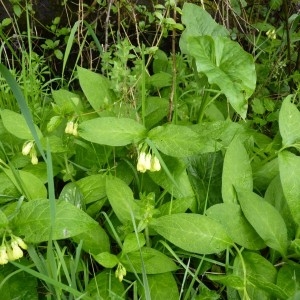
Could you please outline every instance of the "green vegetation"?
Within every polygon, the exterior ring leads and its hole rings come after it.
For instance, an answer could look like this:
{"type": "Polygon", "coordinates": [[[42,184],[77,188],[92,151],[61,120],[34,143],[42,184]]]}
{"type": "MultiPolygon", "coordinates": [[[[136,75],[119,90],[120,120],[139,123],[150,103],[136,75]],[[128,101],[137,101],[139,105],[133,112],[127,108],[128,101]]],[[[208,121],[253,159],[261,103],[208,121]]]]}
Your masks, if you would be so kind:
{"type": "Polygon", "coordinates": [[[296,1],[218,1],[167,1],[163,4],[145,6],[123,1],[96,1],[91,4],[78,3],[78,15],[75,22],[69,14],[74,4],[64,1],[60,9],[70,17],[65,25],[57,14],[48,25],[40,24],[34,13],[35,7],[22,1],[12,1],[12,13],[0,24],[0,266],[0,299],[213,299],[298,299],[300,292],[300,187],[299,36],[299,20],[296,1]]]}

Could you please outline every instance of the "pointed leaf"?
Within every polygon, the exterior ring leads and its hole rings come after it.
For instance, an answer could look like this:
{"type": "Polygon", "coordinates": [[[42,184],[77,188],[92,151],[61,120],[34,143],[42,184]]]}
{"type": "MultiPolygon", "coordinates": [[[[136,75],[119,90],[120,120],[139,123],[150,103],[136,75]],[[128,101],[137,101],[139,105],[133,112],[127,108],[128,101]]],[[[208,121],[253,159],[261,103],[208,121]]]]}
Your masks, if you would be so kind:
{"type": "Polygon", "coordinates": [[[300,196],[300,157],[288,151],[283,151],[278,154],[279,163],[280,177],[283,191],[292,216],[295,222],[300,226],[300,200],[299,202],[300,196]]]}
{"type": "Polygon", "coordinates": [[[140,210],[137,205],[134,201],[133,193],[126,183],[122,180],[116,177],[107,177],[106,182],[106,191],[108,199],[112,207],[114,212],[118,218],[122,223],[131,222],[132,220],[132,216],[136,217],[136,213],[140,210]]]}
{"type": "Polygon", "coordinates": [[[264,242],[254,229],[249,223],[244,216],[241,210],[239,205],[231,203],[222,203],[211,206],[206,212],[207,216],[217,221],[224,226],[225,230],[234,242],[248,249],[253,250],[258,250],[266,247],[264,242]]]}
{"type": "Polygon", "coordinates": [[[228,247],[232,245],[232,241],[220,223],[206,216],[195,214],[187,214],[183,213],[181,214],[167,215],[151,221],[150,226],[159,234],[175,245],[187,251],[203,254],[219,253],[228,247]]]}
{"type": "Polygon", "coordinates": [[[279,115],[279,125],[280,133],[282,138],[282,142],[283,146],[290,146],[294,144],[295,142],[300,141],[300,113],[298,109],[295,104],[291,103],[292,95],[287,96],[282,103],[282,104],[279,115]]]}
{"type": "Polygon", "coordinates": [[[225,37],[199,36],[201,37],[189,37],[187,41],[187,48],[188,54],[195,58],[197,68],[198,72],[203,73],[207,76],[208,80],[211,85],[215,84],[219,87],[222,93],[224,93],[230,103],[237,113],[241,115],[242,119],[246,117],[247,109],[247,99],[253,94],[256,84],[256,75],[254,62],[252,56],[243,50],[239,44],[225,37]]]}
{"type": "Polygon", "coordinates": [[[146,136],[146,130],[144,126],[132,119],[126,118],[104,117],[102,118],[98,118],[82,122],[79,126],[79,135],[84,139],[95,143],[112,146],[122,146],[133,143],[137,143],[146,136]]]}
{"type": "Polygon", "coordinates": [[[262,198],[256,194],[252,192],[240,191],[238,194],[238,198],[243,212],[245,216],[249,222],[264,241],[266,245],[278,251],[283,255],[285,255],[287,248],[288,243],[287,238],[287,229],[283,219],[278,211],[271,205],[262,198]]]}
{"type": "Polygon", "coordinates": [[[229,146],[226,152],[224,160],[222,180],[222,194],[223,202],[228,203],[235,203],[237,202],[235,189],[239,190],[243,190],[252,191],[253,188],[252,171],[248,155],[246,150],[244,146],[237,136],[232,141],[229,146]]]}

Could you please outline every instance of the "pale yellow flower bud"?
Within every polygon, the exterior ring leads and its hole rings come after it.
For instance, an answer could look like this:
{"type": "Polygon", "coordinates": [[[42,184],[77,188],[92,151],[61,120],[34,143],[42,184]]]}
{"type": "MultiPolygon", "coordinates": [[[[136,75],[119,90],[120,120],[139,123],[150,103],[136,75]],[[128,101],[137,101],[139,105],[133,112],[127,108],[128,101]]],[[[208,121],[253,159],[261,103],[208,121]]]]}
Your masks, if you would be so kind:
{"type": "Polygon", "coordinates": [[[27,244],[19,237],[15,237],[14,239],[21,248],[25,250],[28,248],[27,244]]]}
{"type": "Polygon", "coordinates": [[[161,170],[161,166],[159,161],[157,157],[156,156],[152,156],[151,163],[150,171],[152,172],[156,171],[160,171],[161,170]]]}
{"type": "Polygon", "coordinates": [[[22,257],[23,257],[23,252],[16,241],[13,241],[11,242],[12,252],[14,260],[18,259],[22,257]]]}
{"type": "Polygon", "coordinates": [[[23,145],[22,150],[22,154],[25,156],[29,154],[34,145],[33,141],[26,141],[23,145]]]}
{"type": "Polygon", "coordinates": [[[118,278],[120,282],[123,280],[124,276],[126,276],[126,272],[127,274],[125,267],[120,263],[119,262],[116,270],[115,273],[116,278],[118,278]]]}
{"type": "Polygon", "coordinates": [[[68,121],[65,129],[65,133],[69,134],[73,134],[74,127],[74,123],[73,121],[69,121],[69,123],[68,121]]]}
{"type": "Polygon", "coordinates": [[[0,247],[0,265],[7,264],[8,262],[8,255],[6,249],[7,248],[3,245],[1,246],[0,247]]]}
{"type": "Polygon", "coordinates": [[[72,133],[74,136],[78,136],[78,130],[77,132],[78,127],[78,123],[75,123],[73,127],[73,129],[72,133]]]}
{"type": "Polygon", "coordinates": [[[137,170],[140,172],[145,173],[147,169],[146,166],[145,162],[146,160],[146,153],[144,152],[142,152],[139,154],[137,166],[137,170]]]}
{"type": "Polygon", "coordinates": [[[152,157],[150,153],[148,153],[147,155],[146,153],[145,162],[145,166],[147,170],[150,170],[151,166],[151,161],[152,157]]]}

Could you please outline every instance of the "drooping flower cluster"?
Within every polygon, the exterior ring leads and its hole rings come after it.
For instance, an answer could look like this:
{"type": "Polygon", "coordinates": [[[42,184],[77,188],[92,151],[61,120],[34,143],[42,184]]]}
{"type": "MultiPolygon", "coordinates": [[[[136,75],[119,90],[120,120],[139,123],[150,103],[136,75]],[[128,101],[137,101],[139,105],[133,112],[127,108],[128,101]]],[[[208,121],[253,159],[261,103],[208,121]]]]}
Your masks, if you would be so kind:
{"type": "Polygon", "coordinates": [[[119,262],[116,270],[115,273],[116,278],[118,278],[120,282],[123,280],[124,276],[126,276],[127,272],[126,273],[126,268],[120,263],[119,262]]]}
{"type": "Polygon", "coordinates": [[[22,249],[25,250],[27,249],[27,246],[23,240],[19,237],[12,235],[11,234],[11,239],[8,243],[5,239],[0,247],[0,265],[7,264],[9,260],[10,261],[13,261],[23,257],[23,253],[22,249]]]}
{"type": "Polygon", "coordinates": [[[30,155],[31,161],[32,164],[34,165],[38,164],[38,162],[37,153],[34,145],[34,141],[30,140],[24,143],[22,149],[22,154],[25,156],[30,155]]]}
{"type": "Polygon", "coordinates": [[[137,170],[140,172],[144,173],[148,170],[150,170],[152,172],[156,171],[160,171],[161,167],[159,160],[154,154],[151,154],[151,150],[147,150],[148,146],[145,144],[143,145],[142,143],[139,148],[140,150],[138,155],[137,170]]]}
{"type": "Polygon", "coordinates": [[[68,121],[65,129],[65,133],[75,135],[73,136],[78,136],[78,130],[77,132],[78,127],[78,123],[73,121],[68,121]]]}
{"type": "Polygon", "coordinates": [[[276,39],[276,33],[275,29],[269,29],[266,33],[267,37],[274,40],[276,39]]]}

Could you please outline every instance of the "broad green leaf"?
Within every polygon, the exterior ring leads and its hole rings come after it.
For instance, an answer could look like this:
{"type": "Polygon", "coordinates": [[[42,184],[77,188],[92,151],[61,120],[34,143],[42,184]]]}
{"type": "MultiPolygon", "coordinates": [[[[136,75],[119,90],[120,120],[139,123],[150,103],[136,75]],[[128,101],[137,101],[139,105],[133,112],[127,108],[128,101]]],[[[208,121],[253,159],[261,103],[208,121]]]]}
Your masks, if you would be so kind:
{"type": "Polygon", "coordinates": [[[146,244],[145,238],[143,233],[137,233],[139,234],[131,233],[126,236],[124,241],[123,244],[122,253],[126,253],[133,252],[138,250],[146,244]]]}
{"type": "Polygon", "coordinates": [[[202,143],[199,135],[192,130],[184,126],[178,125],[168,124],[164,126],[160,126],[156,127],[149,132],[148,136],[159,150],[163,153],[175,157],[185,157],[193,155],[199,153],[204,148],[204,144],[202,143]]]}
{"type": "MultiPolygon", "coordinates": [[[[287,297],[293,297],[298,290],[299,292],[300,268],[299,264],[286,264],[278,271],[277,282],[277,286],[279,287],[286,293],[287,297]]],[[[296,299],[298,298],[294,298],[292,299],[296,299]]]]}
{"type": "Polygon", "coordinates": [[[185,198],[181,198],[174,200],[170,201],[159,206],[160,215],[162,216],[163,215],[173,214],[182,213],[186,212],[187,209],[191,207],[194,200],[194,198],[192,197],[189,197],[185,198]]]}
{"type": "Polygon", "coordinates": [[[81,239],[83,242],[82,249],[86,252],[92,254],[97,254],[111,250],[110,249],[110,245],[109,238],[105,230],[98,224],[93,224],[95,225],[90,225],[81,233],[77,235],[72,238],[75,242],[80,243],[81,239]]]}
{"type": "Polygon", "coordinates": [[[237,202],[235,190],[241,190],[252,191],[253,188],[252,171],[249,158],[246,150],[244,146],[237,136],[232,141],[229,146],[226,152],[224,160],[222,180],[222,197],[224,203],[235,203],[237,202]]]}
{"type": "MultiPolygon", "coordinates": [[[[7,264],[1,267],[0,277],[1,291],[1,299],[10,300],[16,299],[29,300],[38,300],[39,298],[37,287],[38,283],[37,282],[37,278],[23,271],[21,271],[16,267],[11,264],[7,264]]],[[[20,262],[24,265],[28,265],[30,263],[23,258],[20,262]]]]}
{"type": "Polygon", "coordinates": [[[49,146],[52,154],[53,153],[62,153],[67,152],[70,150],[66,145],[62,139],[62,138],[57,136],[51,135],[53,136],[49,136],[41,138],[41,143],[44,150],[47,150],[48,145],[49,143],[49,146]]]}
{"type": "Polygon", "coordinates": [[[290,240],[294,239],[296,232],[296,230],[297,226],[296,226],[286,199],[284,195],[280,178],[279,173],[272,181],[269,185],[265,193],[264,199],[277,209],[277,210],[281,215],[282,216],[287,227],[288,239],[290,240]]]}
{"type": "Polygon", "coordinates": [[[177,184],[177,187],[163,170],[159,172],[149,172],[149,175],[155,183],[163,188],[176,198],[181,198],[185,197],[194,199],[194,192],[190,182],[186,171],[186,167],[185,163],[181,160],[176,158],[168,157],[163,156],[163,159],[177,184]]]}
{"type": "Polygon", "coordinates": [[[206,216],[195,214],[190,214],[182,213],[180,214],[168,215],[152,220],[150,226],[159,234],[175,245],[187,251],[203,254],[207,254],[218,253],[224,250],[228,247],[232,245],[232,241],[221,224],[214,220],[206,216]]]}
{"type": "Polygon", "coordinates": [[[145,120],[145,124],[146,128],[150,128],[157,124],[160,121],[165,117],[167,116],[168,112],[169,102],[167,99],[158,97],[150,97],[146,98],[145,120]]]}
{"type": "Polygon", "coordinates": [[[0,175],[0,183],[1,181],[0,188],[0,202],[1,204],[5,202],[9,201],[15,198],[19,198],[21,194],[21,193],[7,175],[3,172],[1,172],[0,175]]]}
{"type": "Polygon", "coordinates": [[[179,43],[182,52],[185,53],[187,52],[186,45],[187,47],[187,41],[188,37],[193,36],[202,36],[206,35],[211,36],[229,36],[228,30],[214,21],[210,14],[198,5],[190,3],[184,3],[182,11],[182,22],[186,27],[181,36],[179,43]]]}
{"type": "Polygon", "coordinates": [[[78,95],[67,90],[61,89],[60,90],[52,91],[52,95],[55,102],[57,104],[61,114],[70,114],[75,112],[79,113],[83,108],[79,95],[78,95]]]}
{"type": "Polygon", "coordinates": [[[278,211],[271,205],[262,198],[253,192],[239,191],[238,194],[238,198],[243,212],[246,218],[255,230],[269,247],[274,249],[278,251],[283,255],[287,254],[286,253],[288,243],[287,236],[287,230],[286,225],[282,217],[278,211]]]}
{"type": "MultiPolygon", "coordinates": [[[[50,209],[49,200],[36,200],[23,204],[20,211],[13,221],[13,231],[16,236],[25,236],[25,241],[29,243],[38,243],[48,241],[51,229],[50,226],[51,222],[50,217],[50,209]]],[[[53,240],[63,239],[75,236],[94,227],[97,222],[90,217],[84,212],[68,202],[58,201],[56,203],[55,226],[52,231],[53,235],[53,240]]]]}
{"type": "Polygon", "coordinates": [[[145,268],[146,274],[156,274],[174,271],[178,269],[177,265],[173,261],[173,260],[161,252],[155,249],[147,247],[144,247],[139,250],[134,252],[127,253],[127,254],[119,258],[120,262],[121,262],[128,272],[132,272],[143,273],[143,267],[145,268]]]}
{"type": "MultiPolygon", "coordinates": [[[[283,300],[287,298],[283,290],[275,285],[276,275],[277,277],[277,272],[275,268],[269,261],[259,254],[252,252],[244,251],[242,254],[246,273],[247,285],[247,292],[251,300],[252,299],[270,299],[270,295],[276,295],[278,298],[283,300]]],[[[244,271],[240,256],[236,256],[234,263],[233,270],[233,274],[244,278],[244,271]]]]}
{"type": "Polygon", "coordinates": [[[79,126],[79,135],[84,139],[95,143],[112,146],[122,146],[133,143],[137,143],[146,136],[146,130],[144,126],[140,124],[136,121],[132,119],[126,118],[104,117],[102,118],[97,118],[90,120],[82,122],[79,126]]]}
{"type": "Polygon", "coordinates": [[[295,142],[299,142],[300,140],[300,113],[298,109],[295,104],[291,103],[292,95],[289,95],[283,100],[279,115],[279,128],[282,139],[282,143],[285,147],[293,145],[295,142]]]}
{"type": "Polygon", "coordinates": [[[236,289],[241,290],[244,288],[244,283],[243,279],[239,276],[233,275],[221,275],[209,274],[205,276],[209,277],[207,278],[215,282],[220,283],[228,287],[231,287],[236,289]]]}
{"type": "Polygon", "coordinates": [[[85,204],[88,204],[94,202],[103,198],[106,196],[106,176],[104,175],[98,174],[96,175],[92,175],[84,177],[77,181],[76,183],[80,190],[83,196],[83,200],[85,204]]]}
{"type": "Polygon", "coordinates": [[[256,84],[256,75],[254,62],[252,56],[243,50],[241,46],[236,42],[232,41],[228,38],[224,37],[201,36],[199,37],[189,37],[187,41],[187,48],[188,54],[192,56],[196,61],[197,71],[206,75],[210,84],[218,86],[236,112],[241,115],[242,119],[246,117],[247,109],[247,99],[253,94],[256,84]]]}
{"type": "Polygon", "coordinates": [[[119,260],[116,255],[112,254],[108,252],[103,252],[93,256],[94,259],[100,264],[104,267],[107,268],[112,268],[116,266],[119,262],[119,260]]]}
{"type": "MultiPolygon", "coordinates": [[[[5,109],[1,111],[1,116],[3,123],[4,126],[8,132],[21,139],[26,140],[32,140],[34,139],[29,128],[23,115],[17,113],[13,111],[6,109],[5,109]]],[[[43,136],[40,130],[36,125],[35,128],[39,138],[43,136]]]]}
{"type": "Polygon", "coordinates": [[[114,212],[118,218],[122,223],[131,222],[133,217],[137,217],[136,213],[139,209],[138,205],[135,203],[132,190],[128,186],[124,181],[116,177],[107,177],[106,182],[106,191],[108,199],[112,208],[114,212]]]}
{"type": "Polygon", "coordinates": [[[217,221],[222,224],[227,233],[234,242],[247,249],[254,250],[258,250],[266,247],[264,242],[245,218],[241,210],[239,205],[231,203],[221,203],[210,207],[206,212],[207,216],[217,221]]]}
{"type": "MultiPolygon", "coordinates": [[[[173,300],[177,300],[180,298],[176,281],[171,272],[170,272],[165,273],[152,275],[147,275],[147,279],[150,291],[151,300],[160,300],[164,299],[173,300]]],[[[145,294],[145,288],[141,286],[139,286],[139,294],[140,294],[142,298],[141,297],[142,300],[146,299],[145,294]]]]}
{"type": "Polygon", "coordinates": [[[47,196],[47,190],[44,184],[39,178],[32,174],[28,172],[20,170],[15,170],[14,172],[10,170],[4,170],[4,171],[7,176],[8,176],[20,193],[24,194],[28,199],[28,200],[45,199],[47,196]]]}
{"type": "Polygon", "coordinates": [[[281,183],[284,195],[286,199],[288,205],[290,209],[291,214],[295,222],[300,226],[300,200],[299,202],[300,196],[300,158],[294,154],[288,151],[283,151],[278,154],[280,175],[281,183]]]}
{"type": "Polygon", "coordinates": [[[87,99],[95,111],[100,114],[104,109],[113,104],[115,97],[111,89],[110,90],[110,85],[109,80],[105,77],[99,74],[97,74],[89,70],[79,67],[77,67],[78,74],[79,80],[80,85],[87,99]]]}
{"type": "Polygon", "coordinates": [[[2,211],[0,208],[0,230],[2,226],[3,227],[6,227],[8,225],[9,221],[7,217],[2,211]]]}
{"type": "Polygon", "coordinates": [[[125,290],[123,285],[116,277],[114,272],[109,270],[104,270],[104,271],[98,274],[91,279],[88,284],[87,288],[85,292],[86,292],[88,296],[92,297],[92,299],[123,299],[124,297],[124,292],[125,290]]]}

